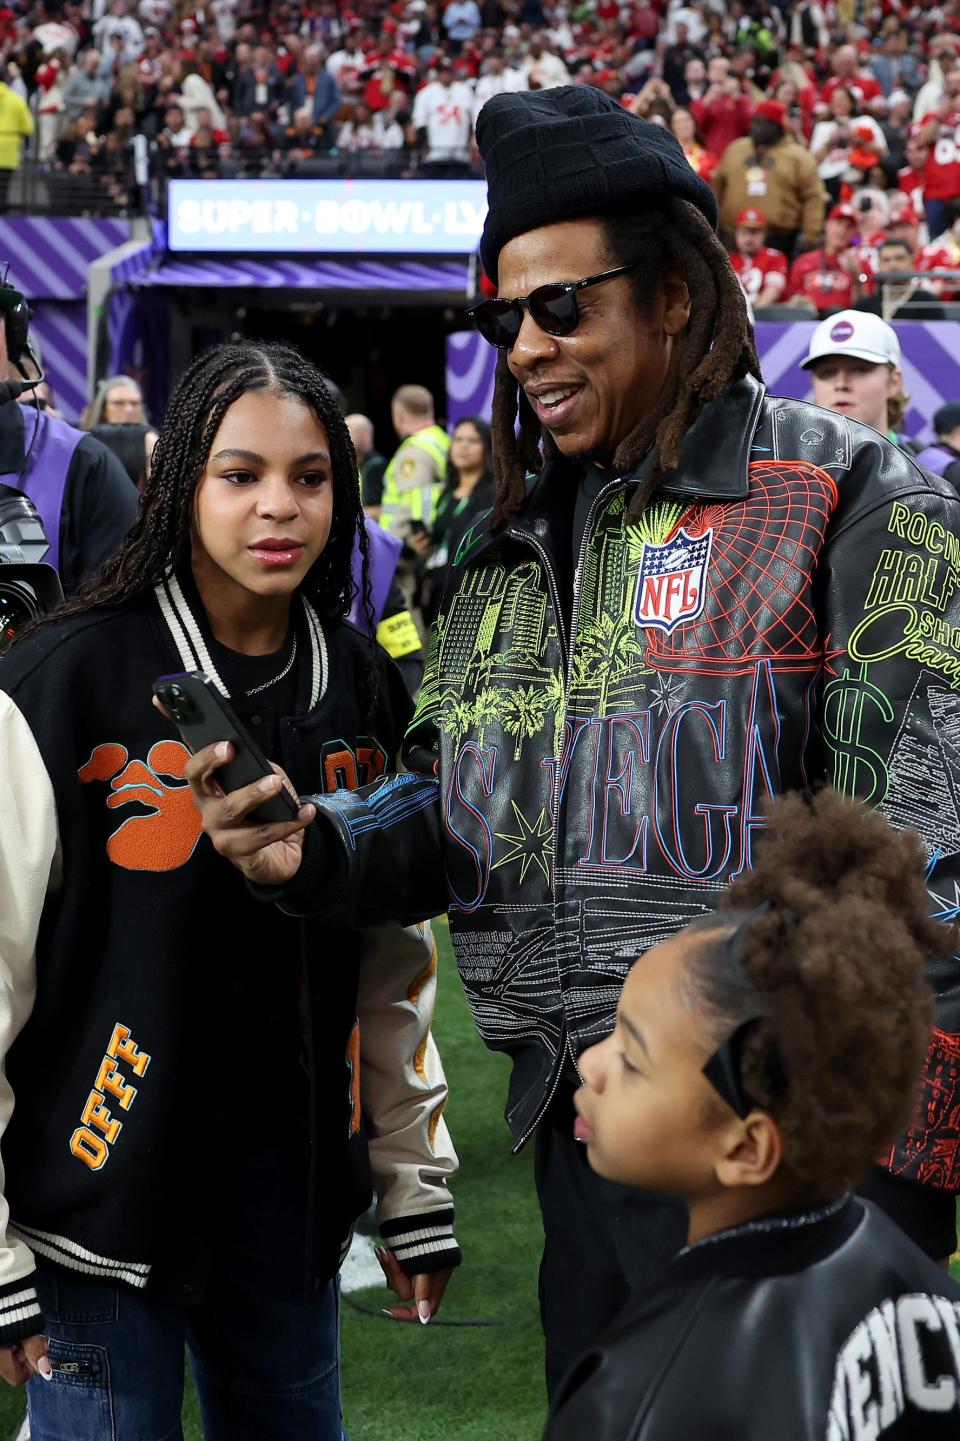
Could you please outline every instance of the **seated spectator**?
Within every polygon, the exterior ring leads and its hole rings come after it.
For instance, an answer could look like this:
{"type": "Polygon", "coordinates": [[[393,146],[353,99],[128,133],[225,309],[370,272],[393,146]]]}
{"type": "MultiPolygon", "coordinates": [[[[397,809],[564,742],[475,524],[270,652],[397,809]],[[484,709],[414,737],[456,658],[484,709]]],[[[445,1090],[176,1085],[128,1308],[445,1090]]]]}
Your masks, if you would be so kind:
{"type": "Polygon", "coordinates": [[[698,55],[686,62],[683,72],[683,82],[675,87],[671,87],[675,102],[688,107],[695,102],[702,102],[708,90],[707,72],[705,62],[698,55]]]}
{"type": "Polygon", "coordinates": [[[531,40],[522,67],[529,89],[545,89],[570,84],[569,72],[563,60],[546,46],[543,35],[535,34],[531,40]]]}
{"type": "Polygon", "coordinates": [[[799,144],[807,147],[812,127],[799,101],[795,84],[791,80],[781,79],[772,89],[771,99],[785,108],[785,132],[799,144]]]}
{"type": "Polygon", "coordinates": [[[673,96],[665,80],[656,76],[651,76],[629,103],[628,107],[632,113],[651,122],[656,121],[667,124],[676,106],[673,96]]]}
{"type": "Polygon", "coordinates": [[[404,144],[403,130],[396,121],[391,121],[381,113],[372,115],[368,106],[362,101],[355,105],[351,118],[340,127],[336,143],[338,150],[350,153],[361,152],[376,152],[401,149],[404,144]]]}
{"type": "Polygon", "coordinates": [[[924,272],[937,271],[956,271],[957,278],[955,282],[950,278],[930,276],[929,287],[941,300],[952,302],[960,300],[960,198],[945,202],[943,213],[946,227],[937,237],[922,248],[917,264],[917,269],[924,272]]]}
{"type": "Polygon", "coordinates": [[[103,423],[91,428],[90,433],[116,455],[138,490],[142,491],[149,473],[150,461],[159,433],[144,422],[134,423],[111,424],[103,423]]]}
{"type": "Polygon", "coordinates": [[[110,81],[99,73],[101,55],[96,50],[88,49],[81,55],[77,64],[72,67],[63,84],[63,106],[69,120],[77,119],[82,112],[92,106],[96,107],[106,101],[110,92],[110,81]]]}
{"type": "Polygon", "coordinates": [[[706,57],[702,50],[690,40],[688,25],[674,19],[674,39],[663,52],[662,63],[662,75],[676,100],[687,95],[684,85],[686,70],[690,61],[697,60],[705,67],[706,57]]]}
{"type": "Polygon", "coordinates": [[[160,146],[177,151],[189,147],[193,134],[192,129],[187,125],[182,108],[178,105],[172,105],[166,111],[164,117],[164,127],[157,139],[160,146]]]}
{"type": "Polygon", "coordinates": [[[80,429],[89,430],[100,424],[140,424],[147,421],[142,390],[138,383],[131,377],[119,373],[100,382],[93,399],[85,409],[80,421],[80,429]]]}
{"type": "Polygon", "coordinates": [[[919,215],[924,213],[924,179],[926,164],[929,154],[929,146],[920,142],[916,135],[910,135],[907,140],[905,152],[906,164],[897,171],[897,187],[908,199],[913,210],[919,215]]]}
{"type": "Polygon", "coordinates": [[[886,142],[878,123],[870,117],[856,114],[856,101],[852,90],[836,86],[830,97],[830,116],[815,124],[810,143],[810,149],[821,177],[834,198],[839,197],[841,181],[848,180],[852,169],[862,171],[870,166],[877,157],[886,153],[886,142]]]}
{"type": "Polygon", "coordinates": [[[820,90],[820,105],[829,112],[832,95],[836,89],[843,88],[851,92],[857,108],[864,111],[870,108],[871,102],[883,96],[882,89],[875,75],[870,71],[860,67],[857,50],[854,45],[844,45],[836,50],[831,61],[832,75],[820,90]]]}
{"type": "Polygon", "coordinates": [[[291,115],[303,107],[308,108],[314,123],[329,126],[341,108],[341,97],[335,78],[324,66],[324,53],[321,46],[311,44],[303,52],[301,70],[293,79],[288,88],[287,101],[291,115]]]}
{"type": "Polygon", "coordinates": [[[891,173],[897,173],[905,162],[907,144],[910,134],[912,104],[909,94],[903,90],[893,92],[887,99],[886,115],[878,110],[876,114],[887,145],[891,173]]]}
{"type": "Polygon", "coordinates": [[[416,94],[413,109],[413,123],[425,152],[426,164],[464,166],[468,160],[472,133],[473,96],[468,86],[454,78],[452,62],[441,56],[435,78],[416,94]]]}
{"type": "Polygon", "coordinates": [[[825,238],[821,247],[797,256],[790,269],[787,296],[789,300],[804,300],[812,304],[820,315],[850,308],[874,291],[873,275],[853,243],[859,224],[857,213],[849,205],[837,205],[830,212],[825,223],[825,238]]]}
{"type": "Polygon", "coordinates": [[[473,40],[482,23],[481,14],[475,0],[448,0],[443,12],[442,23],[447,36],[452,54],[456,55],[473,40]]]}
{"type": "Polygon", "coordinates": [[[100,143],[97,133],[97,118],[95,109],[87,109],[67,125],[56,144],[54,152],[54,165],[56,169],[76,174],[90,173],[92,158],[100,143]]]}
{"type": "Polygon", "coordinates": [[[487,53],[474,91],[474,121],[483,104],[494,95],[508,91],[517,91],[527,88],[527,76],[522,69],[507,64],[505,55],[500,49],[494,49],[487,53]]]}
{"type": "Polygon", "coordinates": [[[709,181],[717,162],[717,156],[708,149],[691,111],[678,106],[673,112],[670,121],[670,127],[680,144],[688,162],[697,174],[709,181]]]}
{"type": "Polygon", "coordinates": [[[930,239],[934,240],[947,228],[946,205],[960,195],[960,66],[956,66],[945,76],[943,96],[931,112],[921,118],[917,132],[918,143],[929,147],[923,176],[924,206],[930,239]]]}
{"type": "Polygon", "coordinates": [[[748,300],[754,309],[780,302],[786,294],[788,263],[783,253],[765,246],[766,232],[765,214],[757,208],[746,208],[736,216],[735,247],[730,256],[732,265],[748,300]]]}
{"type": "Polygon", "coordinates": [[[314,122],[309,108],[304,107],[294,113],[291,124],[286,127],[282,137],[282,143],[285,155],[287,175],[295,175],[297,167],[304,161],[308,161],[330,151],[330,135],[327,125],[314,122]]]}
{"type": "Polygon", "coordinates": [[[717,57],[710,60],[707,73],[709,85],[702,98],[691,99],[690,110],[702,134],[705,147],[719,158],[730,144],[748,133],[753,109],[750,99],[743,93],[740,81],[730,73],[730,62],[724,57],[717,57]]]}
{"type": "Polygon", "coordinates": [[[217,100],[212,86],[199,72],[196,62],[190,60],[183,67],[179,84],[180,102],[187,129],[194,129],[203,124],[215,129],[224,129],[225,117],[217,100]]]}
{"type": "Polygon", "coordinates": [[[737,215],[742,209],[755,206],[763,209],[768,223],[768,238],[773,246],[790,254],[797,236],[814,245],[822,228],[825,203],[823,186],[810,152],[785,135],[786,114],[783,105],[765,100],[757,108],[751,123],[749,136],[733,142],[721,158],[712,179],[720,207],[721,225],[730,234],[734,229],[737,215]]]}
{"type": "Polygon", "coordinates": [[[880,316],[888,323],[898,320],[938,321],[944,318],[944,309],[937,296],[923,288],[918,278],[890,279],[913,270],[915,262],[913,252],[908,240],[888,236],[878,245],[876,271],[877,293],[857,302],[854,308],[880,316]]]}
{"type": "Polygon", "coordinates": [[[954,401],[943,405],[933,414],[932,423],[937,440],[920,451],[917,457],[918,463],[937,474],[945,476],[956,486],[960,471],[960,402],[954,401]]]}
{"type": "Polygon", "coordinates": [[[325,69],[333,79],[340,94],[352,97],[358,96],[363,89],[364,77],[369,69],[369,58],[363,44],[363,27],[358,24],[350,27],[340,49],[335,51],[327,57],[325,69]]]}

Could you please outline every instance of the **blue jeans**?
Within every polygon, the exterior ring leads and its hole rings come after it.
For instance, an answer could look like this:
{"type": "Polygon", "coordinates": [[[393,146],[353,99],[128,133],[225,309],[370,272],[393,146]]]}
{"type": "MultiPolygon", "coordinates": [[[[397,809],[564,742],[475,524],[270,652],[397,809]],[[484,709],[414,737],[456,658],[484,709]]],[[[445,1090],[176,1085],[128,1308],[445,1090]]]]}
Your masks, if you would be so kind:
{"type": "Polygon", "coordinates": [[[931,241],[935,239],[947,229],[947,218],[946,207],[948,202],[940,199],[928,199],[924,201],[925,216],[927,223],[929,236],[931,241]]]}
{"type": "Polygon", "coordinates": [[[202,1302],[195,1306],[169,1305],[38,1259],[37,1288],[44,1314],[53,1379],[32,1378],[27,1389],[32,1441],[182,1441],[181,1418],[184,1383],[184,1347],[189,1351],[207,1441],[346,1441],[340,1408],[337,1282],[329,1282],[309,1303],[300,1299],[304,1261],[306,1183],[300,1164],[275,1154],[246,1165],[231,1198],[226,1228],[217,1239],[209,1281],[202,1302]]]}

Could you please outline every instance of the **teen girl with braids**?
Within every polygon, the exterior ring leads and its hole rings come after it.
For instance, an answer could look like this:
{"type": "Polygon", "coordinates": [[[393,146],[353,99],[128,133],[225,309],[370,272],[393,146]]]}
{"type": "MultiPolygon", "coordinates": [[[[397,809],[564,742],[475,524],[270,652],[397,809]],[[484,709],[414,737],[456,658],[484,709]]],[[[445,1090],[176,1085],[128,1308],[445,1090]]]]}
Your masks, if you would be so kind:
{"type": "Polygon", "coordinates": [[[27,1380],[33,1441],[179,1438],[185,1340],[191,1355],[207,1438],[340,1441],[336,1273],[354,1219],[368,1205],[373,1165],[389,1279],[408,1303],[393,1310],[399,1319],[430,1319],[458,1257],[446,1181],[456,1163],[440,1114],[446,1087],[428,1032],[434,980],[429,934],[422,929],[371,934],[296,920],[256,901],[204,839],[184,776],[188,754],[171,723],[151,705],[151,682],[162,673],[202,668],[302,795],[362,784],[391,767],[411,707],[394,664],[344,618],[352,601],[351,556],[358,537],[366,553],[356,463],[344,420],[315,369],[287,346],[242,344],[217,347],[194,361],[174,391],[133,532],[99,579],[15,645],[0,672],[0,927],[3,1165],[0,1266],[0,1371],[13,1384],[27,1380]]]}
{"type": "Polygon", "coordinates": [[[685,1203],[689,1241],[657,1287],[627,1310],[567,1376],[554,1405],[544,1441],[715,1441],[735,1437],[740,1441],[946,1441],[960,1435],[960,1287],[869,1203],[850,1196],[878,1154],[888,1149],[913,1108],[916,1076],[926,1051],[932,1007],[923,962],[956,947],[957,935],[929,917],[924,851],[915,832],[895,832],[878,813],[827,790],[811,801],[794,794],[774,803],[753,867],[723,892],[718,909],[652,949],[632,968],[620,998],[614,1033],[581,1055],[575,1133],[595,1171],[610,1181],[664,1190],[685,1203]]]}
{"type": "MultiPolygon", "coordinates": [[[[617,995],[633,959],[711,908],[725,882],[750,866],[765,795],[831,780],[918,826],[930,851],[932,889],[950,899],[960,874],[953,806],[924,805],[926,794],[943,795],[960,702],[944,640],[960,622],[960,593],[949,556],[960,527],[960,497],[866,427],[763,390],[742,291],[714,228],[717,202],[666,131],[635,118],[593,87],[494,96],[479,113],[477,138],[490,192],[480,259],[500,292],[472,311],[483,336],[500,349],[493,408],[495,511],[464,538],[439,611],[415,720],[403,749],[412,774],[318,811],[309,825],[259,831],[242,822],[249,795],[224,804],[209,790],[215,756],[190,764],[210,838],[255,881],[282,886],[283,907],[344,919],[374,898],[380,916],[431,915],[447,904],[458,965],[481,1035],[513,1060],[506,1116],[518,1149],[535,1137],[535,1174],[546,1234],[540,1288],[550,1385],[631,1296],[646,1291],[685,1237],[681,1209],[653,1194],[612,1187],[590,1171],[571,1134],[578,1055],[612,1029],[617,995]],[[932,568],[930,644],[913,631],[914,580],[932,568]]],[[[960,1162],[952,1122],[960,1096],[936,1078],[953,1073],[960,1044],[960,966],[950,957],[933,969],[938,1024],[924,1072],[926,1130],[893,1150],[883,1201],[938,1260],[953,1251],[960,1162]]]]}

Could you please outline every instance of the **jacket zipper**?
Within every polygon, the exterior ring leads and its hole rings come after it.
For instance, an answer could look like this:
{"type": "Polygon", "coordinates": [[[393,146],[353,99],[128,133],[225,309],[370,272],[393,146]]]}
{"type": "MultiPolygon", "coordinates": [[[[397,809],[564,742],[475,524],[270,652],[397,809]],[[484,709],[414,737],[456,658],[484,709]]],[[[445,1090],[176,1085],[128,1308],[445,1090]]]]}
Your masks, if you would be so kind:
{"type": "MultiPolygon", "coordinates": [[[[564,709],[571,684],[573,656],[573,644],[579,618],[580,584],[594,516],[601,500],[622,481],[619,477],[603,486],[592,501],[585,521],[578,560],[574,573],[570,628],[569,636],[565,636],[563,612],[559,602],[559,590],[553,568],[546,550],[529,534],[511,529],[508,533],[512,538],[530,545],[541,558],[552,591],[564,664],[565,680],[564,709]]],[[[521,1150],[548,1110],[559,1087],[565,1061],[568,1055],[578,1077],[583,1080],[570,1043],[570,1037],[564,1020],[563,1043],[558,1049],[555,1073],[546,1099],[527,1130],[513,1148],[514,1155],[521,1150]]],[[[560,763],[558,759],[554,780],[554,865],[559,855],[559,803],[560,763]]],[[[556,901],[556,888],[554,884],[554,901],[556,901]]],[[[558,965],[558,985],[560,976],[558,965]]]]}

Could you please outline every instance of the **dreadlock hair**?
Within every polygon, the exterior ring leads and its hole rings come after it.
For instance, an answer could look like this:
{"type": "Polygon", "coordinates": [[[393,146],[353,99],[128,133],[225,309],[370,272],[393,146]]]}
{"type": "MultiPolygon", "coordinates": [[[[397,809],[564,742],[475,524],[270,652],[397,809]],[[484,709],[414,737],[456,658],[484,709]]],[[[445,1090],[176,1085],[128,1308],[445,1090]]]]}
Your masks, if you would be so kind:
{"type": "Polygon", "coordinates": [[[740,1056],[741,1083],[749,1101],[776,1117],[782,1135],[785,1165],[823,1196],[835,1196],[859,1183],[908,1119],[916,1097],[931,1024],[931,992],[924,978],[924,959],[956,950],[957,930],[931,918],[923,847],[915,831],[895,831],[879,812],[825,789],[812,798],[793,792],[768,806],[769,827],[758,841],[754,866],[731,884],[720,899],[720,910],[687,930],[704,941],[690,948],[682,991],[709,1020],[710,1044],[718,1044],[748,1019],[760,1016],[746,1033],[740,1056]]]}
{"type": "Polygon", "coordinates": [[[324,427],[329,441],[333,481],[333,512],[329,540],[299,587],[321,615],[330,619],[347,615],[355,593],[350,566],[354,547],[358,542],[363,559],[362,600],[372,632],[367,538],[363,522],[356,457],[342,412],[330,394],[319,371],[294,348],[285,344],[242,342],[212,346],[193,360],[173,390],[134,524],[119,551],[75,595],[22,633],[91,610],[133,602],[151,591],[169,570],[189,564],[192,544],[194,497],[218,430],[229,407],[242,395],[255,391],[293,396],[308,407],[324,427]]]}
{"type": "MultiPolygon", "coordinates": [[[[670,268],[681,270],[694,300],[689,323],[678,344],[664,393],[657,404],[619,444],[612,463],[622,474],[630,469],[655,445],[655,460],[645,484],[638,487],[630,505],[630,518],[637,518],[665,473],[678,467],[682,440],[705,404],[720,395],[730,382],[749,373],[760,378],[760,367],[744,296],[727,254],[705,217],[692,203],[671,197],[654,208],[622,208],[599,213],[612,265],[636,265],[629,278],[640,314],[648,314],[670,268]]],[[[498,358],[492,412],[493,453],[495,462],[496,500],[491,526],[500,529],[521,510],[526,494],[526,475],[541,469],[541,447],[546,458],[558,454],[554,440],[540,426],[534,412],[510,372],[505,351],[498,358]],[[519,433],[515,430],[519,404],[519,433]]]]}

